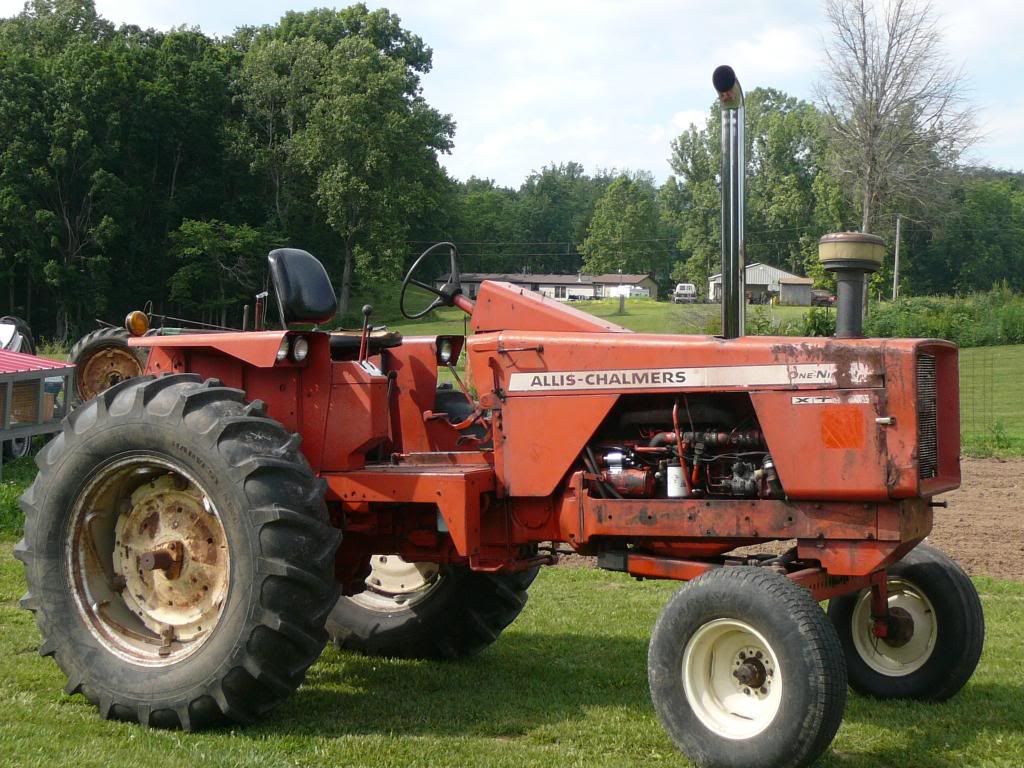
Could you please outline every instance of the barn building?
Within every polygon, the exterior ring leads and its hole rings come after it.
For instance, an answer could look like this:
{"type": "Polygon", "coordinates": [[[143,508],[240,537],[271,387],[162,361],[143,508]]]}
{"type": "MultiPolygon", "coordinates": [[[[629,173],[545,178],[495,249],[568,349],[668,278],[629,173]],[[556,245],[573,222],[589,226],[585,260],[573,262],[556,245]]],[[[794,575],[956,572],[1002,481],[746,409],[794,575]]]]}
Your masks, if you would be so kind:
{"type": "MultiPolygon", "coordinates": [[[[745,273],[745,285],[750,303],[769,303],[774,297],[782,304],[809,306],[811,302],[812,279],[795,275],[784,270],[762,263],[753,263],[746,266],[745,273]]],[[[722,277],[719,272],[709,278],[708,295],[712,301],[721,301],[722,277]]]]}

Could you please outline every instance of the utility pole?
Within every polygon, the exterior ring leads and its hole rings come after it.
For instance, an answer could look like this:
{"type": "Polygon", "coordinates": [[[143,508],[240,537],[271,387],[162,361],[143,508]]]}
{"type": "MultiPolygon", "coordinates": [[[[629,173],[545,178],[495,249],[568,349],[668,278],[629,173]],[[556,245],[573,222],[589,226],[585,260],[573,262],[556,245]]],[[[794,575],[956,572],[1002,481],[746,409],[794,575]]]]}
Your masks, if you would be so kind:
{"type": "Polygon", "coordinates": [[[901,215],[897,212],[896,221],[895,247],[894,258],[894,268],[893,279],[892,298],[894,302],[898,299],[899,291],[899,269],[900,249],[901,215]]]}

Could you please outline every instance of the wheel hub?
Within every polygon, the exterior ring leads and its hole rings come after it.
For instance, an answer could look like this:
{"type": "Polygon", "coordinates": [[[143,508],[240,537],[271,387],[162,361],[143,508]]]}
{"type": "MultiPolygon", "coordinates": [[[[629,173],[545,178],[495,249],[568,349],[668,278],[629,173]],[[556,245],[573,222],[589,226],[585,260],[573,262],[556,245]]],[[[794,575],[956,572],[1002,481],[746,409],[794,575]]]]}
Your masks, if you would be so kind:
{"type": "Polygon", "coordinates": [[[756,735],[770,726],[780,708],[782,693],[782,681],[775,653],[763,635],[752,626],[740,620],[723,618],[710,621],[695,632],[688,642],[683,655],[683,681],[685,694],[692,709],[700,721],[715,733],[730,739],[745,739],[756,735]]]}
{"type": "Polygon", "coordinates": [[[890,577],[887,585],[888,601],[887,636],[881,639],[874,632],[874,620],[871,614],[871,590],[863,590],[858,598],[851,617],[851,631],[854,647],[868,667],[883,675],[897,677],[908,675],[920,669],[932,655],[938,635],[938,627],[934,608],[926,595],[914,584],[902,578],[890,577]]]}
{"type": "Polygon", "coordinates": [[[774,665],[772,661],[762,650],[752,647],[747,647],[737,653],[732,674],[745,695],[760,698],[766,697],[770,692],[770,688],[774,674],[774,665]]]}
{"type": "Polygon", "coordinates": [[[209,508],[209,503],[196,488],[176,477],[162,476],[142,485],[130,495],[130,509],[119,517],[116,523],[112,565],[125,604],[149,630],[165,640],[190,641],[213,629],[226,597],[228,584],[227,542],[221,524],[209,508]]]}
{"type": "Polygon", "coordinates": [[[365,581],[366,589],[354,595],[349,599],[366,608],[382,611],[390,611],[400,608],[408,608],[425,598],[438,586],[442,577],[439,564],[428,562],[409,562],[397,555],[375,554],[370,559],[370,572],[365,581]]]}
{"type": "Polygon", "coordinates": [[[124,380],[140,376],[143,370],[137,358],[129,350],[110,346],[93,354],[79,370],[77,378],[79,393],[83,399],[89,399],[124,380]]]}
{"type": "Polygon", "coordinates": [[[887,626],[887,635],[881,640],[892,648],[900,648],[908,644],[914,635],[914,622],[913,617],[908,610],[898,606],[894,606],[889,609],[889,616],[886,622],[887,626]]]}

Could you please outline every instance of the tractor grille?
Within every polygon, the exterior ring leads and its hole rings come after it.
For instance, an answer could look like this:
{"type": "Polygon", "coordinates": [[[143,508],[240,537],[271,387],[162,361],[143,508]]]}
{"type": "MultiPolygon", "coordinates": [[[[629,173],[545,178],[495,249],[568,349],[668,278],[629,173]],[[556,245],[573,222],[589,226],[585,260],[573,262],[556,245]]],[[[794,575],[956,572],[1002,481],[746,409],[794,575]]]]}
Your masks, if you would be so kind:
{"type": "Polygon", "coordinates": [[[935,478],[938,474],[937,419],[937,398],[936,365],[935,356],[923,354],[917,358],[917,372],[918,446],[918,458],[919,478],[924,479],[935,478]]]}

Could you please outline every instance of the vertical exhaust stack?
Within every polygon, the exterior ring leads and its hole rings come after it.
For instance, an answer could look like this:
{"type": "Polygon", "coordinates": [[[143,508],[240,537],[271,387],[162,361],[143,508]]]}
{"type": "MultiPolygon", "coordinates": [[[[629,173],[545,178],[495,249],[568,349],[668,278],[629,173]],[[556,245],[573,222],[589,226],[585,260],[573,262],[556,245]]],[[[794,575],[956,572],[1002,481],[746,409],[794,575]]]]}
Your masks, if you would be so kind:
{"type": "Polygon", "coordinates": [[[744,219],[745,214],[744,101],[742,89],[733,69],[725,64],[715,69],[712,80],[721,102],[721,239],[722,265],[722,334],[724,338],[738,338],[744,334],[745,306],[745,272],[744,219]]]}

